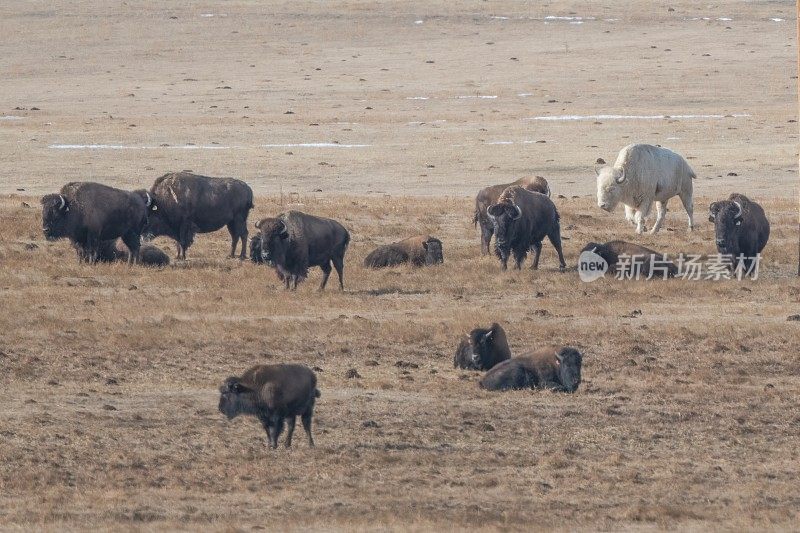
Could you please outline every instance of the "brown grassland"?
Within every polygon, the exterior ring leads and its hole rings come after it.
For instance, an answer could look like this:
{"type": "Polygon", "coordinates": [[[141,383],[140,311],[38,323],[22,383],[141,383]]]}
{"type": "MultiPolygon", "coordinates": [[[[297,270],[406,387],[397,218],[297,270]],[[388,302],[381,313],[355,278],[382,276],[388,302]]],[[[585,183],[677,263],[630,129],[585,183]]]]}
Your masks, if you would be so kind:
{"type": "MultiPolygon", "coordinates": [[[[795,276],[798,253],[797,86],[794,2],[726,0],[720,2],[449,0],[128,0],[3,0],[0,4],[0,433],[0,529],[5,530],[672,530],[800,530],[800,320],[800,278],[795,276]],[[269,268],[225,258],[230,245],[226,231],[198,236],[185,261],[160,270],[122,265],[79,265],[68,243],[43,240],[38,199],[72,180],[91,180],[129,189],[147,186],[160,174],[183,169],[213,176],[238,176],[253,187],[257,203],[249,222],[292,208],[339,219],[353,234],[345,269],[345,292],[317,292],[318,270],[294,293],[285,292],[269,268]],[[707,205],[735,191],[763,204],[773,228],[758,281],[581,282],[574,269],[585,242],[624,238],[670,254],[714,252],[707,205]],[[685,155],[695,170],[695,232],[690,234],[676,198],[661,235],[637,237],[619,209],[611,215],[596,208],[592,165],[631,142],[662,144],[685,155]],[[480,256],[477,231],[471,223],[474,194],[482,187],[537,174],[548,178],[563,221],[564,251],[571,270],[559,274],[552,246],[545,242],[540,270],[500,273],[496,258],[480,256]],[[296,433],[294,449],[271,451],[256,419],[227,420],[217,411],[218,385],[254,364],[290,361],[316,366],[322,395],[316,408],[314,450],[296,433]],[[494,320],[504,324],[514,353],[554,342],[573,345],[585,352],[583,382],[575,395],[528,391],[493,395],[478,388],[479,374],[451,368],[459,335],[494,320]],[[367,271],[360,264],[372,247],[425,231],[443,239],[446,263],[434,268],[367,271]]],[[[171,242],[155,242],[174,255],[171,242]]]]}
{"type": "MultiPolygon", "coordinates": [[[[258,198],[255,218],[293,207],[342,220],[354,235],[345,270],[346,291],[317,292],[318,269],[296,293],[285,292],[269,268],[226,258],[227,233],[199,236],[187,262],[161,270],[114,265],[79,266],[67,242],[48,243],[38,234],[39,209],[22,207],[18,197],[2,200],[2,289],[3,446],[0,450],[0,515],[4,524],[31,527],[284,528],[409,528],[460,527],[616,529],[650,524],[661,527],[792,528],[798,521],[800,326],[786,318],[800,303],[800,286],[792,272],[797,249],[793,201],[766,201],[774,228],[757,282],[617,281],[580,282],[574,267],[580,247],[590,239],[611,240],[624,226],[620,215],[600,215],[590,199],[559,199],[570,271],[559,274],[552,247],[545,243],[542,270],[500,273],[496,258],[481,258],[467,200],[397,198],[316,198],[309,195],[292,207],[275,198],[258,198]],[[295,360],[317,368],[322,394],[316,413],[317,448],[310,451],[300,437],[292,450],[269,451],[257,420],[241,418],[229,423],[216,410],[218,384],[252,364],[295,360]],[[452,357],[459,334],[497,319],[506,327],[514,353],[551,342],[575,345],[585,352],[583,383],[575,395],[541,392],[487,393],[477,388],[478,373],[453,370],[452,357]],[[359,265],[372,246],[404,236],[411,227],[443,239],[446,262],[440,267],[367,271],[359,265]]],[[[670,215],[667,233],[641,241],[662,251],[713,253],[713,230],[706,221],[687,237],[682,216],[670,215]]]]}

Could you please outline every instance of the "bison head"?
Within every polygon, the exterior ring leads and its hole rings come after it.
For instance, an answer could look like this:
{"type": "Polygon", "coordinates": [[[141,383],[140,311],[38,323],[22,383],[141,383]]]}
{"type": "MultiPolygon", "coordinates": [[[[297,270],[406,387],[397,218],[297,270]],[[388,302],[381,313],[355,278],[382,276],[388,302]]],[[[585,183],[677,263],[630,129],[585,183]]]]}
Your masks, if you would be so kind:
{"type": "Polygon", "coordinates": [[[559,380],[564,388],[568,392],[574,392],[578,387],[581,381],[581,374],[582,354],[577,350],[573,348],[562,348],[556,355],[556,363],[559,380]]]}
{"type": "Polygon", "coordinates": [[[715,231],[716,245],[719,253],[737,255],[739,251],[738,247],[739,237],[743,220],[743,208],[742,204],[736,201],[723,201],[719,202],[714,202],[710,207],[710,211],[709,220],[714,222],[715,226],[715,231]]]}
{"type": "Polygon", "coordinates": [[[619,202],[622,195],[622,192],[626,178],[624,169],[619,169],[609,166],[605,166],[595,170],[597,174],[597,198],[598,206],[602,209],[609,212],[613,211],[619,202]]]}
{"type": "Polygon", "coordinates": [[[255,400],[256,395],[254,390],[242,384],[238,378],[234,377],[229,377],[220,388],[220,399],[218,409],[222,413],[230,420],[241,414],[252,414],[256,411],[255,400]]]}
{"type": "Polygon", "coordinates": [[[439,239],[431,238],[422,243],[425,250],[425,265],[434,265],[443,263],[443,252],[442,243],[439,239]]]}
{"type": "Polygon", "coordinates": [[[260,247],[262,259],[270,265],[285,265],[285,259],[287,251],[289,247],[289,233],[288,228],[284,220],[280,218],[265,218],[255,224],[255,227],[260,230],[260,247]]]}
{"type": "Polygon", "coordinates": [[[494,226],[494,231],[496,239],[496,251],[505,264],[508,258],[511,244],[514,234],[514,223],[522,217],[522,212],[520,208],[512,202],[502,202],[492,205],[487,209],[487,213],[494,226]]]}
{"type": "Polygon", "coordinates": [[[57,194],[45,195],[41,200],[42,208],[42,231],[47,240],[53,240],[68,236],[67,218],[70,210],[69,202],[63,195],[57,194]]]}
{"type": "Polygon", "coordinates": [[[160,236],[167,236],[175,240],[179,240],[179,228],[170,223],[164,210],[159,208],[158,202],[152,194],[146,191],[135,191],[140,194],[145,202],[147,211],[147,221],[145,229],[143,233],[146,240],[150,240],[155,237],[160,236]]]}

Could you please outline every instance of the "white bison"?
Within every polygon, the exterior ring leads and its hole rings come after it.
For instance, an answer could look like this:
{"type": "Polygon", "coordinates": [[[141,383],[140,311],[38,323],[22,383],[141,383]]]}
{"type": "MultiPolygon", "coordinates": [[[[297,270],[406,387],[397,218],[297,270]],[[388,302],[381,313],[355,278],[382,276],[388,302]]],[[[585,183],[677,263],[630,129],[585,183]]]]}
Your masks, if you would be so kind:
{"type": "Polygon", "coordinates": [[[650,233],[658,233],[667,212],[667,203],[671,197],[679,196],[687,213],[689,231],[693,230],[693,187],[692,180],[696,175],[684,158],[671,150],[646,144],[631,144],[621,150],[613,166],[605,166],[597,171],[597,194],[598,206],[604,210],[611,212],[620,201],[625,205],[625,218],[636,226],[636,233],[641,234],[645,229],[645,220],[649,215],[653,203],[655,202],[657,211],[656,221],[650,233]]]}

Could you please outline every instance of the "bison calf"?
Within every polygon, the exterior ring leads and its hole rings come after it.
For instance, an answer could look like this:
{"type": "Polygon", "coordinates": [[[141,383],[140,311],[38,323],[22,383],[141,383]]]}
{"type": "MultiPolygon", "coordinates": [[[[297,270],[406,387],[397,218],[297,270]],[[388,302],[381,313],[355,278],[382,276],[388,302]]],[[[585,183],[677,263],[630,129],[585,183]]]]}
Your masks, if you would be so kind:
{"type": "Polygon", "coordinates": [[[654,278],[675,277],[679,272],[677,266],[666,258],[667,256],[640,245],[619,240],[614,240],[602,244],[590,242],[582,249],[581,253],[588,251],[595,253],[604,259],[608,265],[608,273],[613,273],[623,277],[631,278],[645,275],[649,279],[654,278]],[[619,260],[622,255],[623,260],[619,260]]]}
{"type": "Polygon", "coordinates": [[[568,347],[550,347],[504,361],[493,368],[482,377],[479,384],[481,388],[497,391],[533,388],[551,389],[567,392],[575,392],[581,381],[581,372],[582,354],[574,348],[568,347]]]}
{"type": "Polygon", "coordinates": [[[504,329],[498,323],[493,323],[488,329],[480,328],[473,329],[468,336],[463,337],[460,342],[454,357],[454,367],[458,368],[480,370],[488,370],[501,362],[509,359],[511,355],[504,329]]]}
{"type": "Polygon", "coordinates": [[[284,421],[288,419],[288,430],[285,445],[290,448],[297,415],[300,416],[311,447],[314,445],[311,428],[314,404],[320,393],[316,386],[316,376],[307,366],[295,364],[279,364],[275,365],[257,365],[248,370],[240,377],[229,377],[220,388],[219,410],[230,420],[242,414],[257,416],[268,435],[270,448],[277,448],[278,439],[284,428],[284,421]]]}
{"type": "MultiPolygon", "coordinates": [[[[142,244],[139,251],[139,264],[147,266],[160,267],[164,267],[170,264],[169,256],[162,249],[150,244],[142,244]]],[[[127,262],[129,259],[129,252],[119,247],[117,241],[113,240],[101,241],[98,257],[98,261],[105,262],[127,262]]],[[[82,251],[79,247],[77,250],[80,258],[82,251]]]]}
{"type": "Polygon", "coordinates": [[[364,259],[364,266],[368,268],[380,268],[394,266],[404,263],[410,263],[415,266],[433,265],[443,263],[443,255],[442,242],[437,238],[425,235],[419,235],[376,248],[364,259]]]}

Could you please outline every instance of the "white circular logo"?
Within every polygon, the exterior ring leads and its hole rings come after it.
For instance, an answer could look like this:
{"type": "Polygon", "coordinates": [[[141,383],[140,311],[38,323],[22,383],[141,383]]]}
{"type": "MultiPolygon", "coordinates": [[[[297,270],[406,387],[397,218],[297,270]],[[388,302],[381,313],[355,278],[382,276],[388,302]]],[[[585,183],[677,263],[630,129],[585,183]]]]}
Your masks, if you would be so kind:
{"type": "Polygon", "coordinates": [[[585,282],[591,282],[603,277],[607,271],[609,266],[605,259],[596,253],[595,249],[583,251],[579,257],[578,270],[580,279],[585,282]]]}

